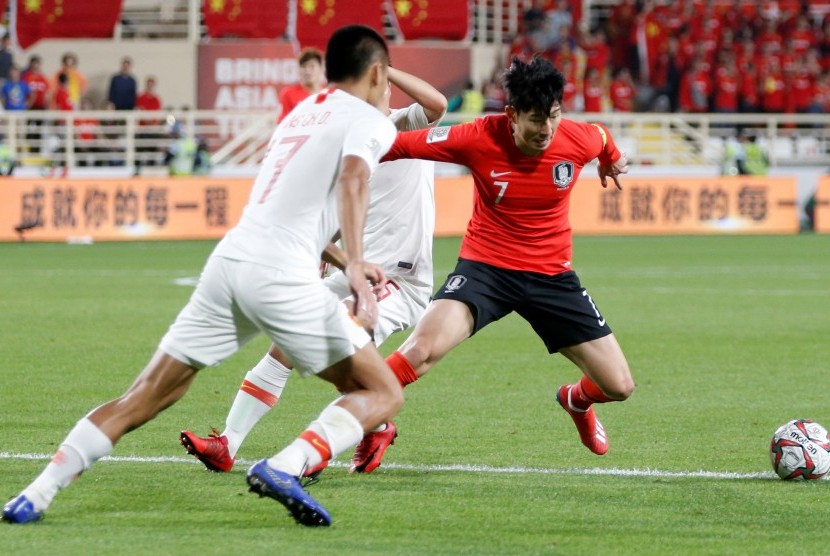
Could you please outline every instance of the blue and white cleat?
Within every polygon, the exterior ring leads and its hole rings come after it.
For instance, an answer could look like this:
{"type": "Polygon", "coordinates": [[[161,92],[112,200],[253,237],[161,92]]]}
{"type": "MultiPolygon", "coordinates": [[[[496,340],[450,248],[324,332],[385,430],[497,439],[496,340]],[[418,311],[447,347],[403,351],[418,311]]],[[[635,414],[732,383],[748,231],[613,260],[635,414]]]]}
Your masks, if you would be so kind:
{"type": "Polygon", "coordinates": [[[292,516],[298,523],[308,526],[330,526],[331,522],[330,516],[326,509],[307,493],[302,487],[298,478],[287,473],[274,469],[268,465],[267,460],[263,459],[249,468],[247,475],[247,482],[250,487],[250,491],[256,493],[261,497],[266,496],[279,502],[287,508],[292,516]]]}
{"type": "Polygon", "coordinates": [[[27,497],[21,494],[3,506],[2,520],[7,522],[20,524],[34,522],[41,520],[44,517],[42,512],[35,511],[33,504],[27,497]]]}

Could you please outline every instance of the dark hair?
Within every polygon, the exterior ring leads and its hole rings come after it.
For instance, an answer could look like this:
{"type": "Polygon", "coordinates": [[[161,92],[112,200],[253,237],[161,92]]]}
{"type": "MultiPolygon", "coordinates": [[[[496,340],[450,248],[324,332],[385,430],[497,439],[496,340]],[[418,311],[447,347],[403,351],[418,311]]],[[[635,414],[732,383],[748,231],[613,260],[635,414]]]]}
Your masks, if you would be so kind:
{"type": "Polygon", "coordinates": [[[505,72],[503,76],[504,88],[507,94],[507,103],[518,112],[525,113],[535,111],[548,114],[554,103],[562,104],[565,82],[564,75],[554,67],[549,60],[539,56],[534,56],[528,63],[524,62],[517,57],[512,58],[511,65],[505,72]]]}
{"type": "Polygon", "coordinates": [[[303,49],[300,54],[298,58],[298,64],[301,66],[310,61],[315,60],[322,65],[323,63],[323,54],[319,49],[311,47],[303,49]]]}
{"type": "Polygon", "coordinates": [[[385,40],[374,29],[361,25],[350,25],[338,29],[330,38],[326,49],[325,62],[327,80],[331,82],[341,82],[359,78],[366,72],[370,65],[378,61],[389,65],[389,53],[385,40]]]}

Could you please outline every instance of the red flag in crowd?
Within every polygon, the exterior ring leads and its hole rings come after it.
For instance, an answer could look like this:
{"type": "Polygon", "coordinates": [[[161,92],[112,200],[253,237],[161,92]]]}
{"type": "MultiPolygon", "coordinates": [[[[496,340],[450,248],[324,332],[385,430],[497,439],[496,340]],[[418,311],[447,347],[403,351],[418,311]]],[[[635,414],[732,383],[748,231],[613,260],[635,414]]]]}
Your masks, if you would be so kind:
{"type": "Polygon", "coordinates": [[[324,49],[329,38],[334,31],[343,26],[353,24],[360,24],[365,25],[383,33],[382,20],[384,0],[298,0],[297,7],[296,38],[303,47],[312,46],[324,49]]]}
{"type": "Polygon", "coordinates": [[[93,2],[73,0],[15,0],[14,9],[13,28],[17,42],[24,50],[42,38],[105,38],[112,37],[122,9],[122,0],[104,0],[93,2]]]}
{"type": "Polygon", "coordinates": [[[203,0],[203,12],[209,37],[276,38],[283,36],[286,31],[288,19],[288,2],[284,0],[203,0]]]}
{"type": "Polygon", "coordinates": [[[399,28],[404,38],[409,40],[416,39],[462,40],[466,38],[470,30],[472,10],[470,0],[396,0],[392,3],[399,28]]]}

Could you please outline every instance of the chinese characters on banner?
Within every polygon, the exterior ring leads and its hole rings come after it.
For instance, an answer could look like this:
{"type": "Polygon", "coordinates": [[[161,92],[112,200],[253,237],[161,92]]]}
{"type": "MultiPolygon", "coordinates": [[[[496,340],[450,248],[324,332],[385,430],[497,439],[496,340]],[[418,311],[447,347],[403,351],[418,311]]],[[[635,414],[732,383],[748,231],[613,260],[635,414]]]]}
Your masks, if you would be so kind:
{"type": "Polygon", "coordinates": [[[0,241],[30,240],[65,241],[75,237],[88,237],[94,240],[205,239],[220,238],[237,220],[247,199],[251,183],[251,179],[181,179],[82,180],[16,180],[7,184],[0,196],[0,241]]]}
{"type": "MultiPolygon", "coordinates": [[[[12,180],[0,187],[0,241],[65,241],[73,237],[89,237],[95,240],[218,239],[237,222],[248,199],[252,179],[187,178],[167,179],[134,178],[90,180],[74,179],[12,180]]],[[[686,234],[747,233],[789,234],[799,232],[795,178],[627,178],[623,190],[603,189],[595,176],[580,178],[571,197],[570,220],[575,234],[686,234]]],[[[473,187],[471,177],[436,178],[436,236],[463,235],[472,211],[473,187]]],[[[818,199],[829,201],[820,205],[816,223],[824,222],[822,231],[830,231],[830,181],[826,181],[818,199]]]]}
{"type": "MultiPolygon", "coordinates": [[[[570,199],[570,221],[574,234],[647,234],[766,233],[797,233],[799,228],[796,200],[796,182],[794,178],[713,178],[709,179],[687,178],[623,178],[623,190],[617,190],[611,183],[607,189],[601,188],[595,175],[588,171],[580,178],[570,199]]],[[[436,180],[436,205],[438,213],[435,235],[458,235],[463,233],[472,211],[472,180],[468,177],[436,180]]]]}

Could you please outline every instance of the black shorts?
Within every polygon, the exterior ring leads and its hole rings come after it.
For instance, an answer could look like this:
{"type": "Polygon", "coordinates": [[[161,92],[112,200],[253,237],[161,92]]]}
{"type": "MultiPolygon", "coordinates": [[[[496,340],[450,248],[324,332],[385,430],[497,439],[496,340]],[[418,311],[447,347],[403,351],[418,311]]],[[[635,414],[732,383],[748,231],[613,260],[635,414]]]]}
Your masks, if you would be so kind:
{"type": "Polygon", "coordinates": [[[609,335],[612,331],[591,298],[582,286],[575,272],[570,271],[552,276],[531,272],[503,269],[479,262],[459,259],[456,268],[434,295],[432,299],[450,299],[463,302],[470,307],[474,318],[473,334],[492,322],[496,321],[514,311],[530,323],[533,329],[543,341],[550,353],[556,353],[562,348],[576,345],[609,335]]]}

